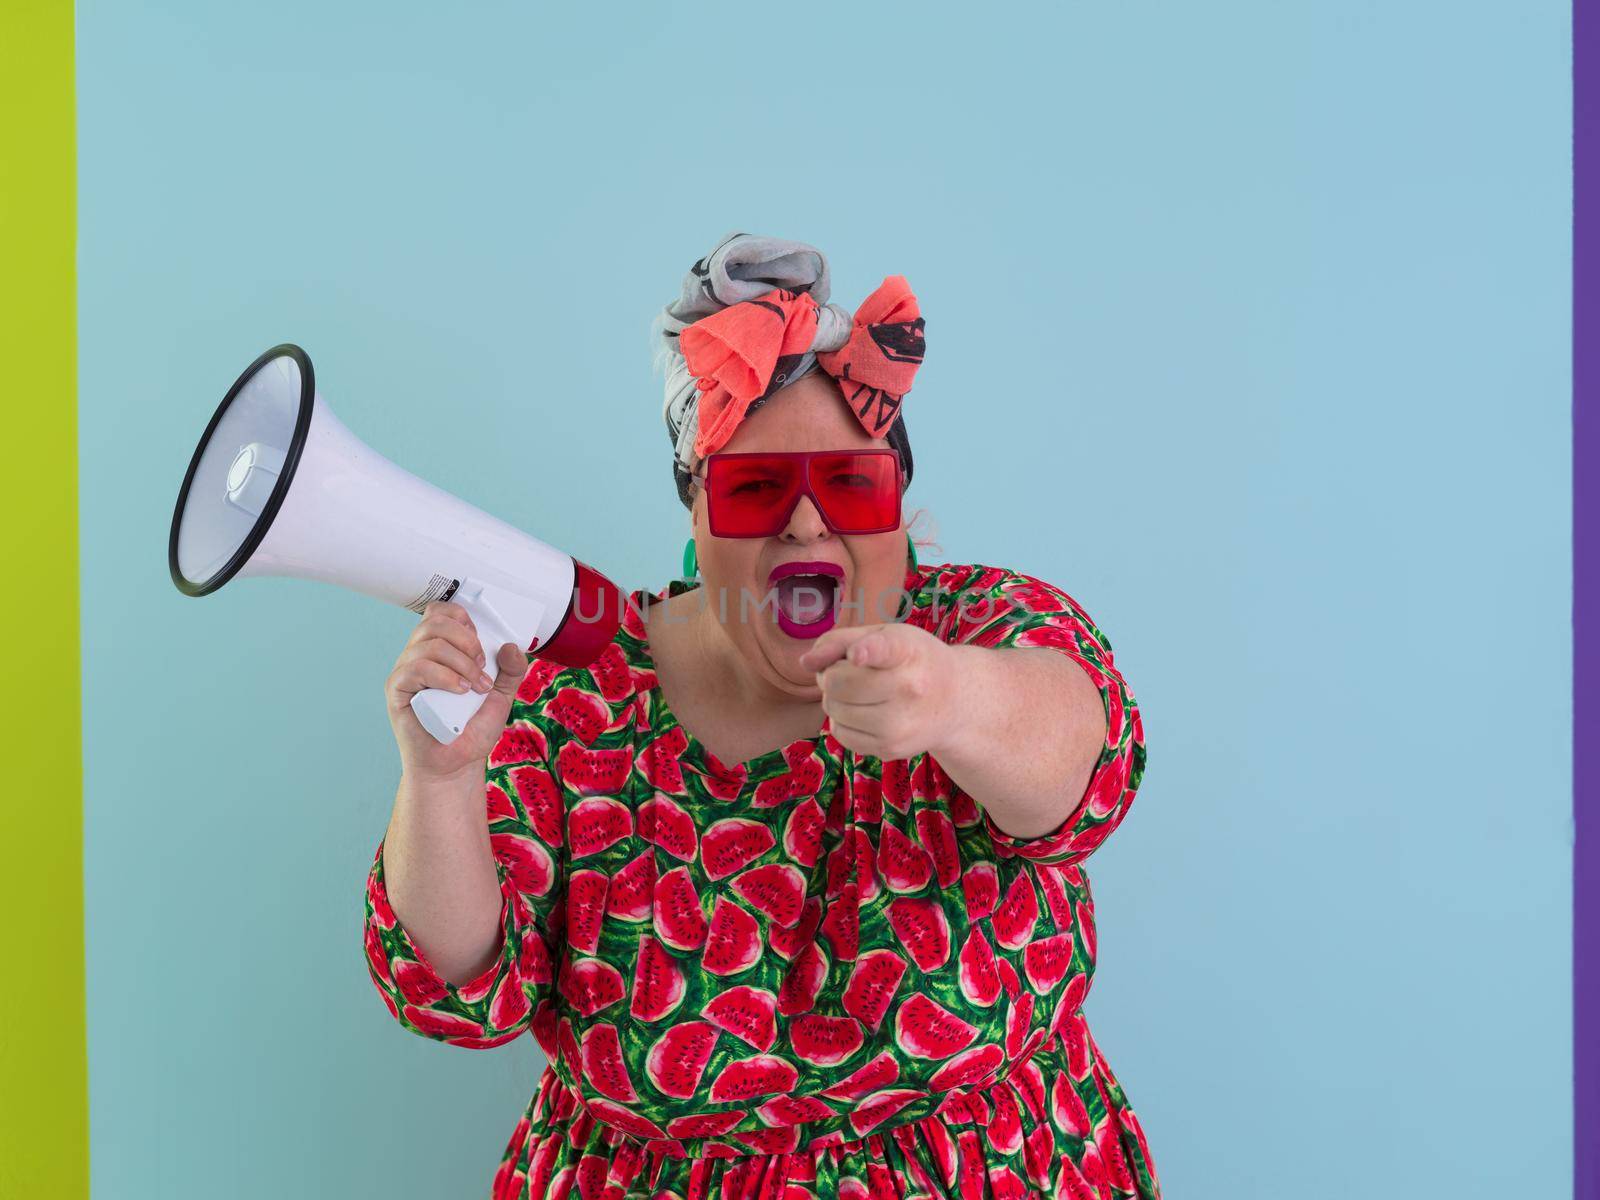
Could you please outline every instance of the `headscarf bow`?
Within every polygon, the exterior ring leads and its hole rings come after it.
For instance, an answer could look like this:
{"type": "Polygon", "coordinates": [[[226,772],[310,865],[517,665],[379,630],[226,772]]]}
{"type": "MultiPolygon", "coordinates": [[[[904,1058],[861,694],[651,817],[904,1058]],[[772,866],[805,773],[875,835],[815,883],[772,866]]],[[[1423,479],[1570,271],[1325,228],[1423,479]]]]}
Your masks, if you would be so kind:
{"type": "Polygon", "coordinates": [[[924,325],[916,298],[903,275],[888,276],[864,301],[852,318],[842,347],[828,350],[819,344],[819,307],[810,294],[779,288],[752,299],[735,303],[684,328],[678,343],[689,371],[697,378],[699,422],[693,451],[702,458],[723,447],[754,404],[782,386],[808,350],[816,350],[817,364],[838,382],[850,407],[869,437],[883,437],[898,413],[924,355],[924,325]]]}
{"type": "Polygon", "coordinates": [[[741,421],[778,391],[819,367],[837,380],[854,414],[868,434],[884,437],[899,455],[909,483],[913,465],[902,409],[924,350],[924,322],[905,278],[891,275],[852,313],[829,301],[829,262],[819,249],[804,243],[737,232],[728,234],[685,274],[679,297],[663,309],[651,327],[660,365],[666,370],[663,416],[674,447],[674,477],[684,505],[692,503],[692,478],[704,457],[725,445],[741,421]]]}

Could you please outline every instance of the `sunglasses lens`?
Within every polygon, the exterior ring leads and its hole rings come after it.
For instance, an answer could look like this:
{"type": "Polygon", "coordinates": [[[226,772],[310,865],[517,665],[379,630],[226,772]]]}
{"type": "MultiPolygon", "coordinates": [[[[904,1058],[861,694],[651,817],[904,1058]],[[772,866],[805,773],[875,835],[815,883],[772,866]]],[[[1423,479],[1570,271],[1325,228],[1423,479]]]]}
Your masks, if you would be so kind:
{"type": "Polygon", "coordinates": [[[710,459],[706,479],[714,535],[725,537],[771,536],[782,530],[798,489],[800,464],[792,460],[753,457],[746,459],[710,459]]]}
{"type": "Polygon", "coordinates": [[[788,523],[802,486],[802,471],[807,471],[811,492],[826,521],[839,533],[883,532],[897,527],[901,516],[898,461],[890,451],[841,451],[796,455],[784,454],[713,457],[708,461],[706,484],[712,534],[722,537],[761,537],[779,535],[788,523]]]}
{"type": "Polygon", "coordinates": [[[874,452],[864,453],[842,452],[815,456],[810,463],[810,480],[812,488],[828,520],[842,533],[883,531],[897,526],[900,516],[900,494],[896,459],[892,453],[874,452]]]}

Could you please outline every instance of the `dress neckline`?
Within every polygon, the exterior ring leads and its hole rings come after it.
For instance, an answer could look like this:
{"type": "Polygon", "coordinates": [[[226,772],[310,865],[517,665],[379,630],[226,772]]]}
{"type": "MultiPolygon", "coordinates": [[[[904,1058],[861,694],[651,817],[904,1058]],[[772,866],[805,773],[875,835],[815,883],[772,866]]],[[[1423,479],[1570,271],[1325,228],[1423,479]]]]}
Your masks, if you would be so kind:
{"type": "MultiPolygon", "coordinates": [[[[765,777],[778,765],[791,770],[795,762],[811,756],[832,735],[825,729],[812,736],[796,739],[785,745],[771,748],[745,760],[730,763],[719,757],[697,738],[672,709],[661,687],[658,668],[651,649],[644,615],[651,604],[670,599],[701,586],[697,579],[675,578],[655,594],[647,588],[634,589],[632,600],[640,615],[638,634],[632,639],[635,664],[640,671],[648,673],[650,685],[645,694],[654,709],[652,724],[658,731],[675,727],[682,733],[687,746],[678,758],[703,774],[729,779],[765,777]]],[[[909,592],[917,592],[927,577],[926,571],[908,566],[902,585],[909,592]]],[[[909,610],[910,605],[903,605],[902,615],[909,610]]]]}
{"type": "Polygon", "coordinates": [[[646,694],[654,708],[654,726],[658,735],[663,729],[676,728],[682,733],[687,747],[678,757],[703,773],[726,778],[765,777],[773,766],[791,767],[796,754],[808,758],[827,735],[823,731],[762,752],[743,761],[729,762],[719,757],[686,726],[670,706],[661,687],[658,667],[652,652],[643,615],[650,604],[676,596],[700,586],[697,581],[674,579],[661,592],[653,594],[643,587],[634,592],[634,597],[641,613],[640,632],[635,639],[634,652],[637,666],[648,673],[651,682],[646,694]]]}

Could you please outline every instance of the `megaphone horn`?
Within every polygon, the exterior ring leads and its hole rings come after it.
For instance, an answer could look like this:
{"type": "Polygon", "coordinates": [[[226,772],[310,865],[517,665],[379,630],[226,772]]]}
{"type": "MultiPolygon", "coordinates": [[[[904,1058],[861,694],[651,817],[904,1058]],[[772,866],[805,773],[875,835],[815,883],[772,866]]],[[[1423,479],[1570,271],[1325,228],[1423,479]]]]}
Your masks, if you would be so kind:
{"type": "MultiPolygon", "coordinates": [[[[336,418],[317,393],[311,360],[302,348],[286,342],[263,353],[234,382],[204,431],[182,482],[169,535],[168,562],[174,584],[187,596],[207,596],[234,578],[261,576],[299,577],[337,584],[420,614],[433,599],[454,601],[468,610],[478,633],[491,679],[498,673],[498,647],[513,641],[529,654],[567,666],[589,666],[615,636],[625,600],[619,587],[594,568],[407,472],[363,443],[336,418]]],[[[424,728],[442,744],[455,740],[486,696],[434,688],[417,692],[410,705],[424,728]]]]}

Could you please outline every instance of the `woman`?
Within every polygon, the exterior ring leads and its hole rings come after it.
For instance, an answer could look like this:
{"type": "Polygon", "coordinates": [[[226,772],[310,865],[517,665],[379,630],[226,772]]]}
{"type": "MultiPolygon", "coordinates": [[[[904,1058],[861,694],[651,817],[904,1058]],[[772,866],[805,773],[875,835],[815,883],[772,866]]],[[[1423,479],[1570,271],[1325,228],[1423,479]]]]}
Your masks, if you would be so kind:
{"type": "Polygon", "coordinates": [[[589,669],[562,668],[505,645],[491,686],[464,609],[432,603],[389,679],[388,704],[405,767],[393,818],[368,875],[365,937],[372,976],[399,1022],[426,1037],[482,1049],[531,1031],[551,1061],[504,1154],[495,1197],[680,1198],[1159,1196],[1141,1126],[1081,1016],[1095,953],[1093,903],[1081,863],[1126,815],[1144,771],[1143,724],[1106,639],[1067,593],[1016,571],[976,565],[918,565],[900,504],[913,467],[901,407],[922,354],[923,322],[905,280],[891,276],[853,315],[829,303],[826,258],[803,244],[733,233],[693,266],[656,327],[668,368],[665,410],[679,491],[693,518],[684,576],[657,593],[633,591],[615,639],[589,669]],[[481,710],[454,744],[434,744],[408,709],[411,694],[431,685],[488,691],[481,710]]]}

